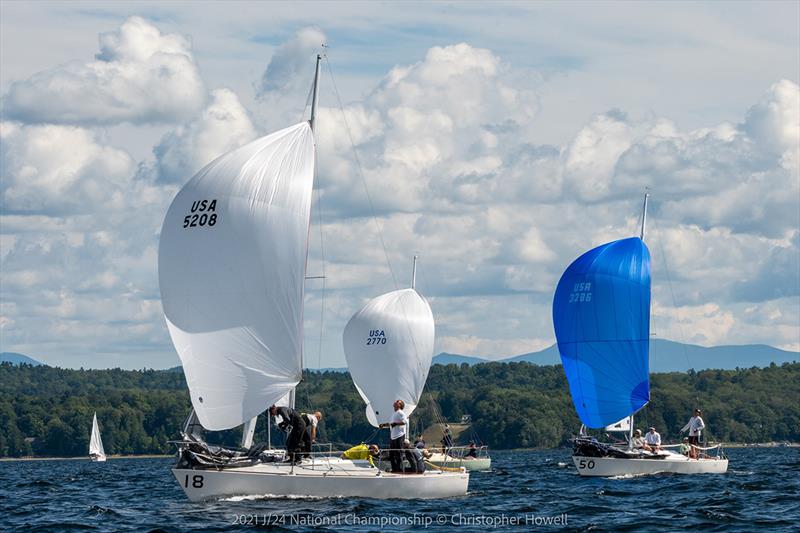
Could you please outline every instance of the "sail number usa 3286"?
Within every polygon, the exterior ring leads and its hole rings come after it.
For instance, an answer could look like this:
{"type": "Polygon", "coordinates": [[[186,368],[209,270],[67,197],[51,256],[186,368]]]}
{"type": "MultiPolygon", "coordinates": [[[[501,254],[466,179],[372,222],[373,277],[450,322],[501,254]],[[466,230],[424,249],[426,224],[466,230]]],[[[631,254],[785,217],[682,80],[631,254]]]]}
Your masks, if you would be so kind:
{"type": "Polygon", "coordinates": [[[209,200],[206,199],[202,200],[196,200],[192,202],[191,211],[183,218],[183,228],[208,227],[214,226],[217,222],[219,216],[216,212],[217,200],[215,199],[209,200]]]}
{"type": "Polygon", "coordinates": [[[591,290],[592,282],[584,282],[582,283],[575,283],[572,291],[569,296],[569,303],[590,302],[592,298],[592,294],[591,290]]]}

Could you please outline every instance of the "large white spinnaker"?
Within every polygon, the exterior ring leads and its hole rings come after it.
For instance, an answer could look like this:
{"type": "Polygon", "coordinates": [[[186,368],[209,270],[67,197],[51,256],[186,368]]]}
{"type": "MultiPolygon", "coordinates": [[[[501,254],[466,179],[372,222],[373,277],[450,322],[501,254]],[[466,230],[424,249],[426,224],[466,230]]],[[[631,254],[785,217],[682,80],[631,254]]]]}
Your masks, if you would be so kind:
{"type": "Polygon", "coordinates": [[[302,373],[303,298],[315,154],[313,133],[306,121],[256,140],[215,160],[196,174],[178,193],[167,212],[161,233],[159,249],[159,281],[164,311],[171,338],[180,357],[197,417],[205,429],[224,430],[244,423],[287,394],[300,381],[302,373]]]}
{"type": "Polygon", "coordinates": [[[93,417],[92,429],[89,446],[89,455],[104,459],[106,457],[98,425],[96,411],[93,417]]]}
{"type": "Polygon", "coordinates": [[[374,426],[390,421],[393,400],[402,399],[405,404],[404,412],[409,415],[413,412],[422,393],[432,361],[435,333],[434,319],[428,302],[413,289],[409,288],[386,293],[371,300],[349,320],[343,335],[343,344],[349,371],[358,391],[367,404],[366,412],[369,422],[374,426]]]}

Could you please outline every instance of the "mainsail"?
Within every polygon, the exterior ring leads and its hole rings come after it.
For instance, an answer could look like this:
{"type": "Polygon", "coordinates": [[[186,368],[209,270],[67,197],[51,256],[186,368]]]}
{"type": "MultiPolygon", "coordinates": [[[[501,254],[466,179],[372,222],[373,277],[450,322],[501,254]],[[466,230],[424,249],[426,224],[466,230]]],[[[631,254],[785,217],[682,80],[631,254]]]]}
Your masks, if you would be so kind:
{"type": "Polygon", "coordinates": [[[358,391],[366,403],[366,416],[373,426],[390,421],[393,401],[401,398],[405,404],[404,412],[409,415],[414,411],[423,390],[432,361],[435,335],[434,319],[428,302],[413,289],[409,288],[386,293],[371,300],[349,320],[343,335],[343,344],[349,371],[358,391]]]}
{"type": "Polygon", "coordinates": [[[244,423],[291,391],[302,377],[303,300],[311,198],[315,160],[314,137],[307,121],[256,140],[215,160],[197,173],[178,193],[165,216],[159,247],[159,284],[168,329],[183,366],[194,410],[205,429],[224,430],[244,423]]]}
{"type": "Polygon", "coordinates": [[[89,455],[94,455],[105,458],[105,454],[97,420],[96,411],[93,417],[92,429],[89,446],[89,455]]]}
{"type": "Polygon", "coordinates": [[[574,261],[563,274],[556,289],[553,305],[553,320],[561,358],[575,408],[582,422],[589,428],[601,428],[615,423],[641,409],[650,399],[649,382],[650,254],[642,239],[635,237],[604,244],[587,252],[574,261]]]}

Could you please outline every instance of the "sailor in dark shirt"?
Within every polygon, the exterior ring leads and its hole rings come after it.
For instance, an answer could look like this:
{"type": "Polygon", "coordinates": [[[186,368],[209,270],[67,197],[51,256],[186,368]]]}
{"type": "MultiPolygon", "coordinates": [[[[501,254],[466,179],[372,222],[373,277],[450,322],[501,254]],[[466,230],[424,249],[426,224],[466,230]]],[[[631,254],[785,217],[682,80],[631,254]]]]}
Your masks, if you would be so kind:
{"type": "Polygon", "coordinates": [[[286,442],[287,452],[289,461],[294,460],[300,461],[301,457],[300,452],[302,452],[301,442],[306,429],[306,424],[299,412],[286,406],[278,407],[273,405],[268,409],[271,416],[279,416],[283,419],[277,426],[285,432],[291,426],[291,430],[286,442]]]}
{"type": "Polygon", "coordinates": [[[415,472],[421,474],[425,472],[425,466],[424,457],[421,449],[411,445],[409,440],[404,440],[404,446],[406,457],[411,466],[411,472],[415,472]]]}

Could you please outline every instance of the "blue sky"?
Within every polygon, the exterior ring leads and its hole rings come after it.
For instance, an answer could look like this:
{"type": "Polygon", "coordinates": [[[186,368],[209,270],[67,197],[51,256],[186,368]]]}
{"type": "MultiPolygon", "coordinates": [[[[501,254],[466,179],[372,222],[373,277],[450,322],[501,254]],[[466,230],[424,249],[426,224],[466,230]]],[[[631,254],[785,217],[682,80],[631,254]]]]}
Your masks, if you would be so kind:
{"type": "MultiPolygon", "coordinates": [[[[653,259],[653,332],[660,337],[705,345],[761,343],[800,350],[800,4],[795,2],[623,3],[403,3],[119,2],[7,2],[0,4],[0,91],[1,99],[0,350],[21,352],[48,363],[71,367],[165,368],[178,364],[160,309],[156,256],[158,233],[166,208],[182,182],[215,156],[301,118],[318,46],[324,40],[399,286],[410,277],[412,255],[420,253],[419,288],[431,301],[437,324],[437,350],[496,358],[542,349],[554,341],[550,313],[553,289],[563,269],[586,248],[636,232],[643,188],[652,190],[650,244],[653,259]]],[[[320,229],[325,243],[327,286],[322,348],[319,353],[321,290],[312,281],[307,287],[306,360],[311,367],[344,366],[340,335],[347,320],[368,298],[394,288],[328,74],[322,80],[317,189],[322,223],[312,228],[309,274],[321,271],[320,229]]]]}

